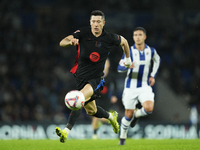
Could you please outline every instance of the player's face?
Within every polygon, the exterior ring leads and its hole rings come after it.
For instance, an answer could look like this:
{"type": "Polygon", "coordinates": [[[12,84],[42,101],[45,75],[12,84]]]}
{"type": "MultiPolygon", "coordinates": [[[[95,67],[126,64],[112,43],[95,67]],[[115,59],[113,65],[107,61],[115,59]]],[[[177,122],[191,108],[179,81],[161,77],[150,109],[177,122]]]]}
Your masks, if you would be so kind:
{"type": "Polygon", "coordinates": [[[133,39],[135,43],[135,44],[139,45],[144,44],[144,42],[146,38],[146,34],[141,30],[136,30],[138,31],[134,31],[133,35],[133,39]]]}
{"type": "Polygon", "coordinates": [[[92,31],[92,33],[96,36],[100,36],[102,32],[103,28],[103,27],[105,24],[105,22],[102,18],[102,16],[91,16],[90,23],[92,31]]]}

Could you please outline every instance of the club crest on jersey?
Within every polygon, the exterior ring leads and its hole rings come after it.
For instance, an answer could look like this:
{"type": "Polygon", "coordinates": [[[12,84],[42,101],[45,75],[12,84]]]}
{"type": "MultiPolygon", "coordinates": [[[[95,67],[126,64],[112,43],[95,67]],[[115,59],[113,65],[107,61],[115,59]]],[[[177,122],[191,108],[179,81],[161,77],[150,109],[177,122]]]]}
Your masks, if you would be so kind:
{"type": "Polygon", "coordinates": [[[100,57],[99,53],[95,52],[92,52],[90,55],[90,60],[93,62],[97,62],[100,58],[100,57]]]}
{"type": "Polygon", "coordinates": [[[95,46],[99,48],[100,46],[101,48],[101,42],[96,41],[95,46]]]}

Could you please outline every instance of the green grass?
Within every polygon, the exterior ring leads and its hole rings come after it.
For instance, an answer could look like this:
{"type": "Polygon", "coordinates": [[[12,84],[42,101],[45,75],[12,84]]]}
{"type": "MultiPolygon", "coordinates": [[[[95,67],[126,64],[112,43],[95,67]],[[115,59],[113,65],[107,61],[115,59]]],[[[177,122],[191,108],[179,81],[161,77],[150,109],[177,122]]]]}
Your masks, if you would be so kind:
{"type": "Polygon", "coordinates": [[[191,140],[173,139],[154,140],[142,139],[137,140],[131,139],[127,139],[126,141],[126,145],[122,146],[118,146],[118,139],[112,140],[88,140],[90,139],[84,140],[75,140],[69,139],[65,144],[61,143],[57,140],[0,140],[0,150],[200,150],[200,139],[191,140]]]}

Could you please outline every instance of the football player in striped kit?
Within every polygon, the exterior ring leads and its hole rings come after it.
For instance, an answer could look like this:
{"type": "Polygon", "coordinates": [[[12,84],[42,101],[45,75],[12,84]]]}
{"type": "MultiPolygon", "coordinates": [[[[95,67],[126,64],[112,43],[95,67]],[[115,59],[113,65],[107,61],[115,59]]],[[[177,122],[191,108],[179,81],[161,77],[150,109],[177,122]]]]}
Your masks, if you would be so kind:
{"type": "Polygon", "coordinates": [[[155,83],[155,77],[159,68],[160,64],[160,57],[154,48],[148,46],[145,42],[147,36],[146,35],[146,30],[142,27],[137,27],[133,32],[133,39],[135,43],[134,45],[130,47],[130,53],[132,61],[133,61],[134,67],[129,69],[124,67],[124,56],[123,54],[122,58],[119,63],[118,68],[118,72],[123,72],[127,71],[127,75],[125,79],[124,88],[123,94],[122,97],[123,104],[125,108],[125,116],[121,119],[120,138],[119,145],[125,145],[125,141],[127,137],[129,126],[134,127],[137,122],[138,118],[144,116],[151,114],[154,108],[154,94],[152,88],[152,87],[155,83]],[[140,102],[142,106],[140,109],[136,109],[136,105],[140,102]],[[151,68],[151,66],[152,61],[153,62],[153,66],[151,68]]]}

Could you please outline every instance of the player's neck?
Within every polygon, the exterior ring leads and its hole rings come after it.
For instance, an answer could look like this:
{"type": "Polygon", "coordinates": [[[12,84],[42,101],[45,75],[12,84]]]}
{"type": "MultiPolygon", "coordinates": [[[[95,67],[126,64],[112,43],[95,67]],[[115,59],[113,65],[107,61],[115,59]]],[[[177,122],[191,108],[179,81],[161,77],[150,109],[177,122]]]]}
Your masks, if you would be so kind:
{"type": "Polygon", "coordinates": [[[142,44],[135,44],[136,48],[141,51],[145,49],[145,44],[144,43],[142,44]]]}
{"type": "Polygon", "coordinates": [[[95,37],[99,37],[102,33],[102,31],[97,33],[98,32],[91,31],[92,33],[95,37]]]}

